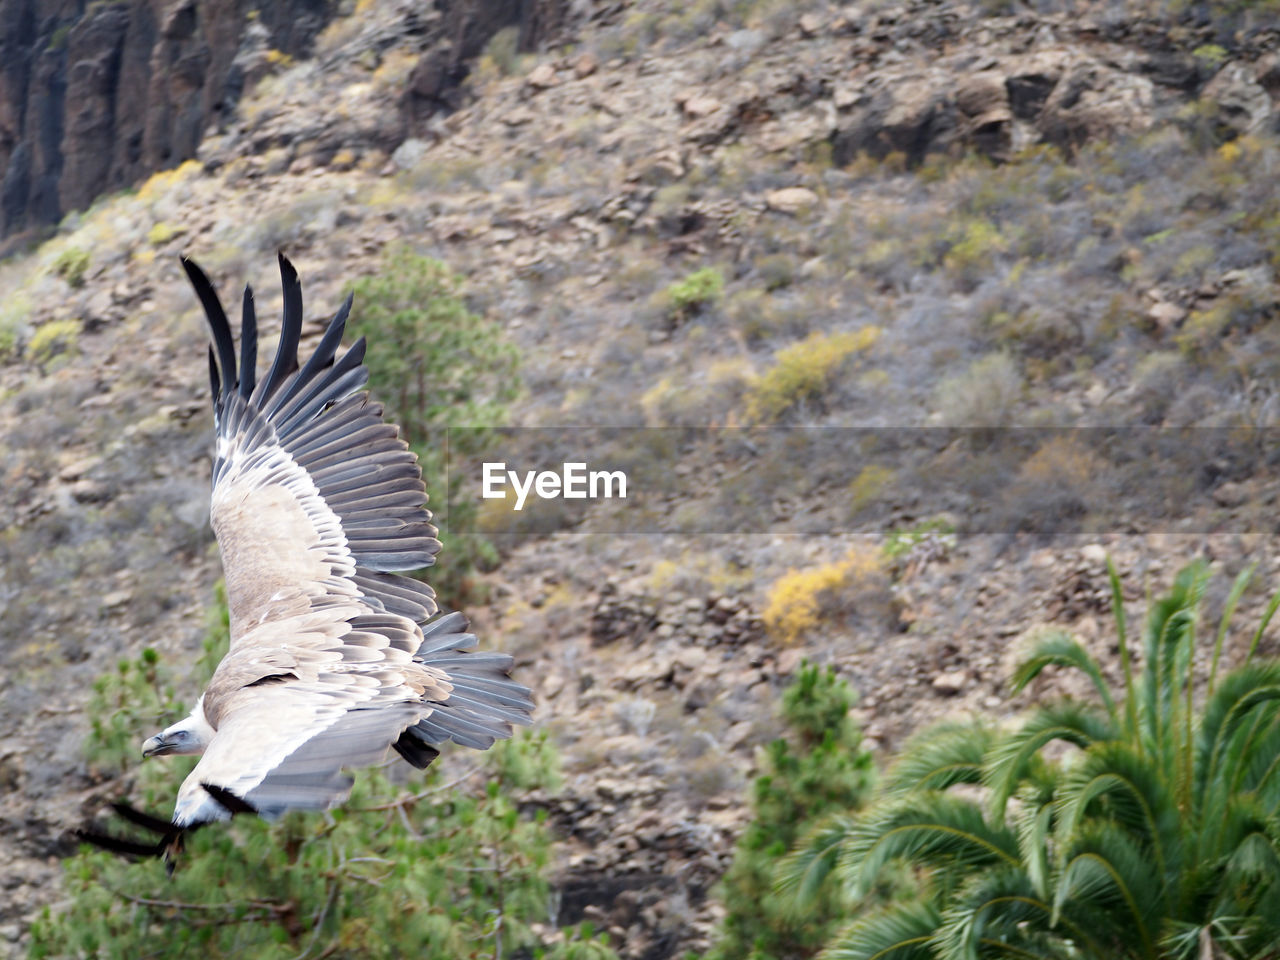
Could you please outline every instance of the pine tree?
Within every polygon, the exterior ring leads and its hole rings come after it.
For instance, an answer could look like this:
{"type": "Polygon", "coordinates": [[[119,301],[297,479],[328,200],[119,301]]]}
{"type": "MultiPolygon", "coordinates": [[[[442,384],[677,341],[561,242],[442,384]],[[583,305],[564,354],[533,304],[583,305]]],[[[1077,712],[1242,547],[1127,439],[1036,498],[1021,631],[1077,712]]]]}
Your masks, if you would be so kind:
{"type": "Polygon", "coordinates": [[[857,809],[869,792],[872,772],[871,755],[861,747],[861,734],[848,713],[855,699],[852,689],[831,670],[804,664],[782,698],[781,711],[790,736],[772,741],[766,748],[752,798],[754,817],[737,845],[733,862],[722,883],[721,896],[727,909],[723,931],[708,960],[767,960],[812,956],[828,937],[832,925],[842,916],[835,893],[826,891],[821,902],[812,903],[801,918],[788,914],[774,890],[774,872],[779,861],[809,826],[831,811],[857,809]]]}

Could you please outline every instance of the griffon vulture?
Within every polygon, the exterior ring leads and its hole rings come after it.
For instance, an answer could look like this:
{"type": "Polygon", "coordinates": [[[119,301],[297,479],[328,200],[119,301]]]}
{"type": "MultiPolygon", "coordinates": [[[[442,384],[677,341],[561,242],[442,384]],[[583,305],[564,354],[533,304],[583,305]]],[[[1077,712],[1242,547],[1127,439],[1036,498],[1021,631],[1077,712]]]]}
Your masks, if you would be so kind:
{"type": "Polygon", "coordinates": [[[279,346],[264,379],[256,376],[258,338],[252,290],[244,290],[239,364],[230,325],[209,279],[190,259],[181,261],[206,314],[213,339],[209,352],[216,445],[212,476],[211,520],[221,552],[230,616],[231,646],[190,715],[143,743],[143,755],[203,754],[179,790],[171,824],[117,804],[125,818],[165,835],[154,847],[86,833],[88,839],[127,853],[166,853],[184,831],[246,811],[273,818],[291,809],[324,809],[346,798],[353,781],[344,771],[380,761],[390,746],[416,768],[427,767],[445,740],[481,750],[530,720],[531,692],[509,678],[510,656],[473,651],[477,641],[460,612],[439,616],[432,588],[397,572],[429,566],[439,550],[417,459],[363,388],[368,378],[363,338],[337,356],[352,298],[340,307],[311,356],[299,367],[297,355],[303,317],[301,287],[291,263],[279,256],[285,306],[279,346]]]}

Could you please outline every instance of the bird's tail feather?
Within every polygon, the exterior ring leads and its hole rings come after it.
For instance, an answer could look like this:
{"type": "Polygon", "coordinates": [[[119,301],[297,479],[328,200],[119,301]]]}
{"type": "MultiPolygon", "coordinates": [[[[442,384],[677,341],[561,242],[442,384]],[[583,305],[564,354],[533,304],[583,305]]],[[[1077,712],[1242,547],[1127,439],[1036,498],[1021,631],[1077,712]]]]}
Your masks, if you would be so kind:
{"type": "Polygon", "coordinates": [[[419,663],[444,670],[453,689],[447,700],[430,702],[432,712],[404,731],[396,745],[397,751],[415,766],[424,766],[435,758],[435,746],[450,740],[466,747],[486,750],[495,740],[511,737],[513,724],[526,725],[530,724],[533,705],[531,691],[510,678],[511,656],[495,653],[469,653],[477,644],[477,638],[467,631],[468,623],[463,614],[456,612],[438,617],[423,627],[423,642],[414,657],[419,663]],[[415,750],[430,751],[431,756],[420,765],[409,754],[415,750]]]}

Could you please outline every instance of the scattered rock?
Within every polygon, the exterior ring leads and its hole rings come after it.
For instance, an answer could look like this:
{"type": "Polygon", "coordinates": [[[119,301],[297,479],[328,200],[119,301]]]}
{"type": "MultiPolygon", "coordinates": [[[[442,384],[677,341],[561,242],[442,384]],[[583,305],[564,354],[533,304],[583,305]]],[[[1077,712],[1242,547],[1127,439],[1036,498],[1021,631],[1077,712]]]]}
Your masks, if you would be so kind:
{"type": "Polygon", "coordinates": [[[129,603],[133,595],[131,590],[127,589],[120,589],[105,594],[102,598],[102,606],[106,609],[113,609],[121,607],[129,603]]]}
{"type": "Polygon", "coordinates": [[[557,85],[558,81],[555,68],[552,64],[544,62],[535,67],[526,78],[526,85],[536,90],[548,89],[557,85]]]}
{"type": "Polygon", "coordinates": [[[1106,548],[1100,544],[1086,544],[1081,548],[1080,553],[1082,559],[1089,563],[1096,564],[1105,564],[1108,554],[1106,548]]]}
{"type": "Polygon", "coordinates": [[[761,31],[752,29],[742,29],[730,33],[725,39],[725,44],[731,49],[740,53],[749,54],[754,53],[767,43],[767,38],[761,31]]]}
{"type": "Polygon", "coordinates": [[[397,170],[409,170],[417,166],[430,148],[430,144],[423,140],[416,138],[408,138],[393,151],[390,158],[397,170]]]}
{"type": "Polygon", "coordinates": [[[806,652],[803,648],[791,647],[783,650],[778,656],[776,663],[776,671],[779,677],[789,677],[793,675],[806,656],[806,652]]]}
{"type": "Polygon", "coordinates": [[[1158,329],[1164,333],[1176,327],[1187,317],[1187,311],[1182,306],[1166,301],[1161,301],[1152,305],[1147,312],[1148,318],[1153,321],[1158,329]]]}
{"type": "Polygon", "coordinates": [[[1230,508],[1241,506],[1250,500],[1250,489],[1245,483],[1232,481],[1223,481],[1212,491],[1212,498],[1217,505],[1230,508]]]}
{"type": "Polygon", "coordinates": [[[824,24],[822,18],[816,13],[810,12],[801,15],[798,22],[798,26],[802,35],[809,38],[816,36],[821,32],[824,24]]]}
{"type": "Polygon", "coordinates": [[[766,196],[766,205],[771,209],[784,214],[795,215],[808,211],[818,203],[820,197],[813,191],[804,187],[791,187],[771,191],[766,196]]]}
{"type": "Polygon", "coordinates": [[[723,109],[723,103],[714,97],[706,95],[696,94],[679,101],[682,111],[690,118],[698,119],[709,116],[723,109]]]}
{"type": "Polygon", "coordinates": [[[942,673],[936,676],[931,684],[934,691],[944,696],[953,696],[962,692],[970,679],[969,673],[964,669],[942,673]]]}
{"type": "Polygon", "coordinates": [[[1040,136],[1047,142],[1065,148],[1074,149],[1094,140],[1143,131],[1150,127],[1154,119],[1154,87],[1149,79],[1113,68],[1093,59],[1081,57],[1070,64],[1056,84],[1036,122],[1040,136]]]}
{"type": "Polygon", "coordinates": [[[65,465],[59,471],[59,479],[65,482],[71,482],[79,479],[99,465],[103,459],[98,455],[87,455],[76,459],[65,465]]]}

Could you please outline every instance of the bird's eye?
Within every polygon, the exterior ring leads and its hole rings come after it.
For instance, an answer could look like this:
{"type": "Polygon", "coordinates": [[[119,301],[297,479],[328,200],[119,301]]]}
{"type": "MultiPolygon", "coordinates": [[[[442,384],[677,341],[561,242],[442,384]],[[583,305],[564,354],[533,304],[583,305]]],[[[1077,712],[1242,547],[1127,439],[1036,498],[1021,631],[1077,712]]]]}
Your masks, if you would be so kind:
{"type": "Polygon", "coordinates": [[[171,736],[172,740],[182,741],[186,740],[189,735],[187,731],[180,730],[174,732],[171,736]]]}

